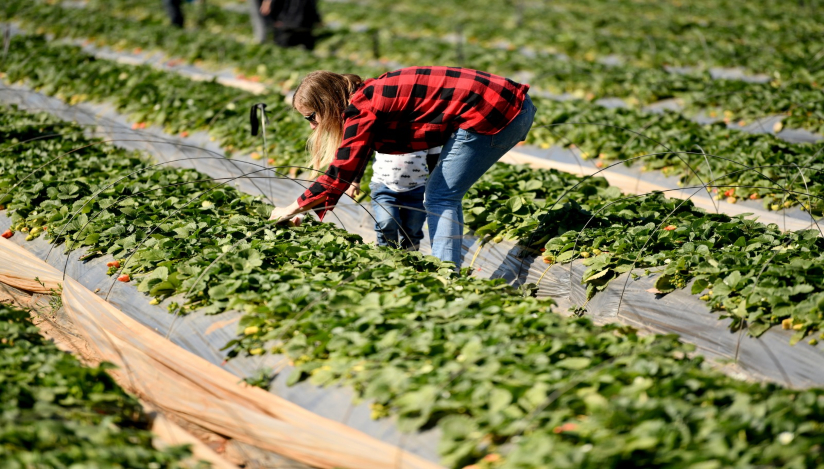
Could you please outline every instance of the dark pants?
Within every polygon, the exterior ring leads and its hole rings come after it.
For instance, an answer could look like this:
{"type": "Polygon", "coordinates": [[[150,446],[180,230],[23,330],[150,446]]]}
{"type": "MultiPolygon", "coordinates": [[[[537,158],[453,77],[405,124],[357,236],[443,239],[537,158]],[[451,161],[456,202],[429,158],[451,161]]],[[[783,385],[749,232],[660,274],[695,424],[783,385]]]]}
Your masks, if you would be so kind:
{"type": "Polygon", "coordinates": [[[377,236],[377,244],[381,246],[392,246],[410,250],[418,250],[424,235],[422,229],[427,216],[423,205],[425,189],[425,185],[409,191],[401,192],[393,191],[381,183],[373,182],[370,186],[374,216],[376,220],[375,228],[377,236]]]}
{"type": "Polygon", "coordinates": [[[184,19],[181,7],[182,0],[163,0],[164,6],[170,19],[172,24],[178,27],[183,27],[184,19]]]}
{"type": "Polygon", "coordinates": [[[274,33],[275,43],[279,46],[285,48],[303,46],[308,50],[313,50],[315,46],[315,38],[311,30],[295,30],[275,27],[274,33]]]}

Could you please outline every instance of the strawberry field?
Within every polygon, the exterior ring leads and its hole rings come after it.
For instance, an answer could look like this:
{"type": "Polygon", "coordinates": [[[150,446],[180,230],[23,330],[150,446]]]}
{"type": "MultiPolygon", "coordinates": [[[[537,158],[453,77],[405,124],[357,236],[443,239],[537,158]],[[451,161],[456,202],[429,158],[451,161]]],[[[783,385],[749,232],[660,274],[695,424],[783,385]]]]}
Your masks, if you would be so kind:
{"type": "MultiPolygon", "coordinates": [[[[223,0],[186,5],[186,28],[171,29],[161,5],[129,0],[71,2],[7,0],[0,8],[0,20],[7,31],[0,70],[0,242],[21,247],[173,344],[234,375],[240,394],[266,390],[329,420],[317,426],[349,429],[397,452],[397,467],[514,468],[573,467],[824,467],[824,379],[820,341],[824,336],[824,141],[823,14],[813,1],[778,5],[766,2],[510,2],[473,6],[471,2],[322,1],[324,20],[315,52],[253,43],[245,1],[223,0]],[[288,205],[315,177],[307,165],[306,142],[310,129],[286,98],[306,73],[320,68],[372,77],[400,66],[433,64],[472,67],[530,83],[537,118],[526,142],[484,175],[465,197],[464,267],[458,272],[429,254],[375,246],[369,205],[344,199],[333,217],[289,228],[266,221],[273,206],[288,205]],[[266,103],[265,139],[249,133],[249,109],[266,103]]],[[[104,374],[112,365],[83,369],[41,337],[25,312],[5,309],[9,327],[0,358],[11,363],[3,388],[6,415],[0,449],[16,467],[66,467],[87,462],[98,467],[173,467],[189,455],[183,449],[153,449],[141,405],[104,374]],[[30,364],[31,346],[44,363],[30,364]],[[90,441],[112,448],[98,452],[90,441]]],[[[229,397],[197,419],[164,403],[161,410],[193,425],[314,467],[389,467],[381,462],[357,463],[322,448],[279,451],[261,425],[238,437],[223,430],[239,397],[229,397]]],[[[249,453],[240,459],[219,450],[233,464],[261,464],[249,453]]],[[[0,289],[30,274],[0,274],[0,289]]],[[[124,360],[119,378],[140,365],[124,360]]]]}

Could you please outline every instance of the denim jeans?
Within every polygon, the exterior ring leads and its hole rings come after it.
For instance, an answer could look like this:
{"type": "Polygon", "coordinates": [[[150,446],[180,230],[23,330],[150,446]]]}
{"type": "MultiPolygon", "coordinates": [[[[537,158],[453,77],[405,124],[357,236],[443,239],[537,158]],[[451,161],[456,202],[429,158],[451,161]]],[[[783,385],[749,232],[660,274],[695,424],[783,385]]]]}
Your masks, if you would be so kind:
{"type": "Polygon", "coordinates": [[[496,135],[483,135],[461,129],[457,130],[443,147],[440,160],[428,179],[426,189],[425,206],[428,213],[428,228],[433,255],[444,261],[451,261],[460,269],[462,255],[463,217],[461,200],[470,187],[495,163],[519,142],[525,139],[532,125],[536,110],[528,95],[518,116],[496,135]]]}
{"type": "Polygon", "coordinates": [[[424,197],[425,187],[421,186],[410,191],[398,192],[391,190],[381,183],[373,182],[370,186],[374,216],[376,220],[375,228],[378,245],[398,247],[410,250],[418,250],[423,236],[423,225],[426,220],[426,213],[424,209],[424,197]]]}

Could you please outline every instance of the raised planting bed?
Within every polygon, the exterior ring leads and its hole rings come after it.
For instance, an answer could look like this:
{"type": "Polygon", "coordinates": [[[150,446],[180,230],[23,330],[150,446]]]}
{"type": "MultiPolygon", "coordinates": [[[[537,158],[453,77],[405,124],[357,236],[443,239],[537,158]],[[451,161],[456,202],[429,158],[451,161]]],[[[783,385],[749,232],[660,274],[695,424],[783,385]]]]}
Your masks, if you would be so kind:
{"type": "Polygon", "coordinates": [[[5,304],[0,304],[0,382],[0,400],[2,407],[0,438],[0,455],[6,467],[62,467],[139,468],[144,467],[165,468],[188,467],[179,463],[191,454],[181,447],[171,447],[161,450],[153,448],[149,419],[138,401],[121,389],[107,373],[111,366],[104,364],[94,367],[86,366],[42,336],[30,318],[29,313],[5,304]]]}
{"type": "MultiPolygon", "coordinates": [[[[77,140],[57,139],[34,141],[6,155],[3,176],[15,188],[6,204],[17,229],[47,226],[46,236],[72,250],[82,248],[90,260],[107,253],[121,263],[111,271],[155,298],[177,301],[182,314],[195,310],[220,316],[223,311],[241,311],[240,334],[228,344],[232,355],[258,357],[280,352],[295,362],[289,382],[340,383],[371,402],[375,417],[394,415],[403,430],[437,427],[441,433],[440,449],[444,464],[516,467],[591,467],[626,463],[680,466],[702,462],[722,466],[745,460],[755,464],[807,466],[821,464],[823,397],[818,390],[796,391],[735,380],[707,367],[673,336],[642,335],[620,325],[595,326],[585,318],[565,318],[550,312],[551,302],[525,297],[503,283],[459,276],[432,258],[370,246],[331,226],[309,222],[299,228],[273,227],[263,220],[267,209],[259,200],[213,183],[191,170],[150,168],[105,188],[123,175],[148,166],[144,161],[101,144],[54,161],[23,182],[22,177],[54,155],[77,147],[77,140]],[[91,223],[85,226],[69,215],[75,211],[91,223]],[[191,204],[191,196],[208,193],[191,204]]],[[[7,110],[3,132],[31,137],[55,131],[43,117],[25,117],[7,110]]]]}

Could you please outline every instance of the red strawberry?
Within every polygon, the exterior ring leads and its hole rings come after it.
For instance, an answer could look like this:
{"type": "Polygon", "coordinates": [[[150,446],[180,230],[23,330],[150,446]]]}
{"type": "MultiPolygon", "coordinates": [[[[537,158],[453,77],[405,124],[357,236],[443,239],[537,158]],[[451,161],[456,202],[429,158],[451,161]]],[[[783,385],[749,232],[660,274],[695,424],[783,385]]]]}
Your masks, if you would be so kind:
{"type": "Polygon", "coordinates": [[[10,230],[6,230],[1,236],[6,239],[8,239],[12,237],[13,236],[13,232],[10,230]]]}
{"type": "Polygon", "coordinates": [[[665,227],[664,230],[668,231],[672,231],[676,229],[678,227],[674,225],[669,225],[665,227]]]}
{"type": "Polygon", "coordinates": [[[111,261],[106,264],[108,268],[109,267],[120,268],[121,265],[119,261],[111,261]]]}
{"type": "Polygon", "coordinates": [[[123,282],[129,282],[130,280],[130,276],[127,274],[125,274],[118,277],[117,280],[123,282]]]}

